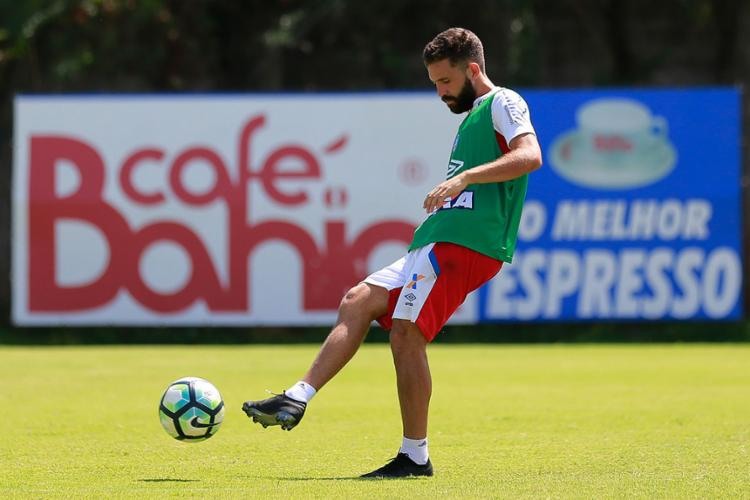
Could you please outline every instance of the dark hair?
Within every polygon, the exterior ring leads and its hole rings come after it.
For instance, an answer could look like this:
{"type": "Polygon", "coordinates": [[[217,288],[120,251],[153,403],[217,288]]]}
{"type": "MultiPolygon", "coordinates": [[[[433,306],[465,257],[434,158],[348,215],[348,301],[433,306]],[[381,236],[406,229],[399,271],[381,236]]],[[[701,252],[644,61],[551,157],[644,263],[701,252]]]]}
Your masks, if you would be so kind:
{"type": "Polygon", "coordinates": [[[446,30],[440,33],[431,41],[425,47],[423,53],[423,62],[427,65],[446,59],[454,66],[459,63],[474,62],[478,64],[483,73],[485,70],[483,47],[481,41],[474,33],[467,29],[454,27],[446,30]]]}

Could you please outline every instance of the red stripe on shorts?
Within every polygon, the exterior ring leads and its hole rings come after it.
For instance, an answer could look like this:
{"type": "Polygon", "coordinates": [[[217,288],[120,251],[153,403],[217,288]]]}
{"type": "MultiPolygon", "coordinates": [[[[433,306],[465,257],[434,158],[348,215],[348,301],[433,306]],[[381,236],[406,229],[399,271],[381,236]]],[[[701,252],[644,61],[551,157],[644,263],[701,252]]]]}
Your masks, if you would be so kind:
{"type": "MultiPolygon", "coordinates": [[[[465,247],[451,243],[437,242],[432,249],[440,269],[440,273],[415,322],[426,339],[432,341],[452,315],[465,300],[468,294],[495,276],[501,270],[502,262],[465,247]]],[[[388,311],[376,320],[386,331],[392,328],[392,315],[403,287],[389,290],[388,311]]]]}

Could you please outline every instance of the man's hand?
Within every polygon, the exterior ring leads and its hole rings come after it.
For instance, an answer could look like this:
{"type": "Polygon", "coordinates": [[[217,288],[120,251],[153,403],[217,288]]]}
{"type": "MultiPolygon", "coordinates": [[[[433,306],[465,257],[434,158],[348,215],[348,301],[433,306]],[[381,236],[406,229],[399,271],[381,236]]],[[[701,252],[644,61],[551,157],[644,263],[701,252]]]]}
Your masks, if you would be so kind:
{"type": "Polygon", "coordinates": [[[430,191],[424,201],[423,206],[427,212],[431,213],[442,207],[446,199],[455,197],[470,184],[497,183],[503,182],[520,177],[537,169],[541,164],[541,151],[535,135],[531,133],[524,133],[512,139],[509,145],[510,150],[495,160],[463,171],[458,175],[443,182],[430,191]]]}
{"type": "Polygon", "coordinates": [[[467,187],[467,182],[463,173],[441,183],[429,192],[424,201],[423,206],[428,214],[442,207],[445,201],[453,198],[459,194],[467,187]]]}

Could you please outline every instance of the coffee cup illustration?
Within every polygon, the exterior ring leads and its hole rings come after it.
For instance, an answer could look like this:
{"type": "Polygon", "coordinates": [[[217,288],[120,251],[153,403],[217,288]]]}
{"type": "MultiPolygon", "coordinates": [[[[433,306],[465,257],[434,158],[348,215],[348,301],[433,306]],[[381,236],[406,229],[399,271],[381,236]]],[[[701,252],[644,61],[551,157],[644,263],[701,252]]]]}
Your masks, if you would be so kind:
{"type": "Polygon", "coordinates": [[[664,117],[653,114],[649,108],[640,102],[632,99],[611,97],[592,100],[585,103],[576,111],[575,120],[577,128],[561,135],[554,141],[550,155],[551,163],[556,172],[571,182],[589,187],[612,189],[623,189],[648,185],[666,176],[673,169],[676,159],[676,153],[668,138],[668,122],[664,117]]]}

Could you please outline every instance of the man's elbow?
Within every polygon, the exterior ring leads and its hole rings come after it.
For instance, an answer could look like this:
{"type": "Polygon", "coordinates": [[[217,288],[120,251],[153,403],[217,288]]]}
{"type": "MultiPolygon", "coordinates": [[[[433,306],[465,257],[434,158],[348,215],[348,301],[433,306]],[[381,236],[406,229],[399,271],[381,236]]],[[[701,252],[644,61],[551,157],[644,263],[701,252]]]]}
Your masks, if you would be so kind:
{"type": "Polygon", "coordinates": [[[533,150],[529,156],[528,163],[528,171],[532,172],[538,169],[542,166],[542,156],[541,149],[537,147],[533,150]]]}

